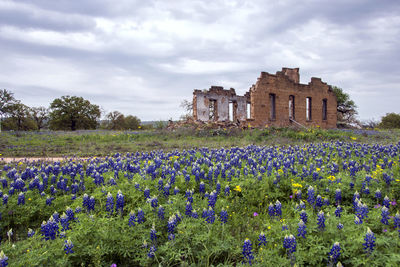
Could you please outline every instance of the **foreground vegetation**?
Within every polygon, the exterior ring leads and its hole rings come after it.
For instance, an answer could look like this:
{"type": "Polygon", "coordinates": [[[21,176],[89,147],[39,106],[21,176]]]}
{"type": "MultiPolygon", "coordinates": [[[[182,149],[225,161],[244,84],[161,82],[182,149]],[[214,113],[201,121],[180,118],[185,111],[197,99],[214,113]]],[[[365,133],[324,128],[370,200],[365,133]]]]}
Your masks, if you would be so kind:
{"type": "MultiPolygon", "coordinates": [[[[219,149],[195,148],[165,152],[158,150],[129,153],[114,153],[102,158],[79,159],[56,162],[13,163],[4,165],[0,174],[2,204],[0,208],[1,246],[0,263],[8,262],[12,266],[119,266],[191,266],[231,265],[248,264],[259,266],[274,265],[281,266],[335,266],[340,262],[345,266],[398,266],[400,262],[399,234],[400,222],[397,202],[400,196],[399,143],[373,144],[359,143],[364,139],[384,141],[395,139],[394,134],[369,135],[365,133],[313,130],[305,132],[279,129],[266,129],[229,134],[225,131],[209,131],[207,136],[182,136],[189,146],[211,144],[219,149]],[[225,149],[220,145],[251,143],[276,142],[289,139],[294,144],[282,145],[234,147],[225,149]],[[331,138],[329,142],[301,144],[302,142],[331,138]]],[[[176,132],[163,135],[156,133],[118,133],[114,136],[98,132],[84,134],[87,142],[91,136],[95,139],[124,140],[134,137],[133,142],[150,142],[166,135],[165,144],[174,140],[176,132]]],[[[67,135],[74,143],[84,137],[74,134],[67,135]]],[[[66,135],[51,134],[56,141],[66,135]]],[[[30,134],[33,141],[37,135],[30,134]]],[[[5,138],[28,138],[7,136],[5,138]]]]}
{"type": "Polygon", "coordinates": [[[270,127],[272,128],[243,130],[237,129],[204,130],[180,129],[173,131],[166,130],[154,131],[106,131],[96,130],[92,131],[58,132],[49,131],[33,132],[4,132],[0,134],[0,152],[3,157],[52,157],[75,156],[83,157],[98,156],[105,156],[111,153],[121,153],[141,151],[150,151],[156,149],[167,151],[197,148],[206,146],[210,148],[254,145],[295,144],[301,144],[305,142],[340,141],[374,142],[385,144],[397,142],[400,137],[400,131],[368,131],[360,130],[350,131],[313,129],[307,130],[301,130],[270,127]]]}

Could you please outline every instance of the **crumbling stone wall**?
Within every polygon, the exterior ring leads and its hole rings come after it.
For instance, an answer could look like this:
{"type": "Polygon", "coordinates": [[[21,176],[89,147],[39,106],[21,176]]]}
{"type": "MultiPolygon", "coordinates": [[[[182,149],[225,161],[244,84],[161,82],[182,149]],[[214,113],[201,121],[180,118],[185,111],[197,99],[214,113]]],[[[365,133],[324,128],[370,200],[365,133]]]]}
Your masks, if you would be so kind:
{"type": "Polygon", "coordinates": [[[221,87],[213,86],[208,90],[203,91],[199,90],[194,90],[193,103],[193,111],[194,119],[201,121],[229,121],[229,103],[232,102],[233,107],[234,121],[246,122],[258,127],[271,126],[287,127],[300,124],[307,127],[312,126],[318,126],[322,128],[335,128],[337,120],[337,100],[330,86],[323,82],[318,78],[312,78],[308,84],[299,84],[299,69],[283,68],[275,74],[270,74],[263,71],[257,81],[244,96],[237,96],[234,89],[225,90],[221,87]],[[250,117],[247,113],[247,104],[250,103],[250,117]],[[212,110],[215,110],[215,116],[209,115],[212,110]]]}
{"type": "Polygon", "coordinates": [[[213,120],[214,121],[229,121],[229,103],[232,103],[233,107],[233,121],[245,121],[246,119],[247,104],[250,100],[249,94],[242,96],[238,96],[233,88],[224,91],[223,87],[216,86],[212,86],[210,89],[205,91],[197,90],[194,91],[193,102],[193,115],[196,120],[205,121],[213,120]],[[210,110],[213,105],[215,112],[215,116],[211,117],[210,114],[210,110]],[[211,104],[212,100],[215,103],[211,104]]]}

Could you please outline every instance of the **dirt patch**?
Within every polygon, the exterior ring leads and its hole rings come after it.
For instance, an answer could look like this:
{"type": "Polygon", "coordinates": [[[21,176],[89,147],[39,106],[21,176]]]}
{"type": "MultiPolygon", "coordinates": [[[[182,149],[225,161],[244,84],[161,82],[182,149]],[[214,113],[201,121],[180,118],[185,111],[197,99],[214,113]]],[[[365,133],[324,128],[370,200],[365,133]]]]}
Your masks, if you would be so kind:
{"type": "Polygon", "coordinates": [[[75,160],[85,160],[89,159],[88,157],[84,158],[74,157],[23,157],[25,158],[19,157],[9,157],[5,158],[0,158],[0,163],[4,163],[23,162],[35,162],[39,161],[48,162],[64,161],[75,160]]]}

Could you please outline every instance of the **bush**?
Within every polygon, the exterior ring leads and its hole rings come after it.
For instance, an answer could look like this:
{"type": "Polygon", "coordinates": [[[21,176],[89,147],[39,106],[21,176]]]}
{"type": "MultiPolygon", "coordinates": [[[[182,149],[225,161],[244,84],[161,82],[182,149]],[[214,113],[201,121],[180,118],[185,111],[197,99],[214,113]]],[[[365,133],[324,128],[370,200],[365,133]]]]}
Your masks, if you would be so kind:
{"type": "Polygon", "coordinates": [[[379,125],[380,128],[390,129],[393,128],[400,128],[400,114],[392,113],[387,113],[382,119],[379,125]]]}

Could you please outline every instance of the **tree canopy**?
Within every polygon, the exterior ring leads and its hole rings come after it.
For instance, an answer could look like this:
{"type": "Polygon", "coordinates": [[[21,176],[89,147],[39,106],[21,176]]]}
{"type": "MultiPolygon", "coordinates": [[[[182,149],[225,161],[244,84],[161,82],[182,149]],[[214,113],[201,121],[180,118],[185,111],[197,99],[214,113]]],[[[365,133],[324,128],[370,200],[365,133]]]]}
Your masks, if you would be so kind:
{"type": "Polygon", "coordinates": [[[332,86],[333,92],[335,93],[337,100],[337,126],[340,127],[345,127],[349,126],[353,123],[357,123],[356,116],[358,113],[356,109],[357,107],[354,101],[350,99],[350,98],[349,94],[345,93],[342,88],[336,87],[337,86],[332,86]]]}
{"type": "Polygon", "coordinates": [[[96,128],[101,114],[99,106],[92,104],[87,100],[81,97],[67,95],[60,98],[55,99],[50,105],[50,118],[49,122],[51,130],[69,130],[74,131],[80,129],[94,129],[96,128]]]}
{"type": "Polygon", "coordinates": [[[400,128],[400,114],[392,113],[387,113],[386,115],[382,117],[381,121],[378,126],[381,128],[389,129],[394,128],[400,128]]]}

